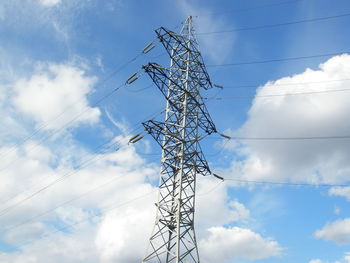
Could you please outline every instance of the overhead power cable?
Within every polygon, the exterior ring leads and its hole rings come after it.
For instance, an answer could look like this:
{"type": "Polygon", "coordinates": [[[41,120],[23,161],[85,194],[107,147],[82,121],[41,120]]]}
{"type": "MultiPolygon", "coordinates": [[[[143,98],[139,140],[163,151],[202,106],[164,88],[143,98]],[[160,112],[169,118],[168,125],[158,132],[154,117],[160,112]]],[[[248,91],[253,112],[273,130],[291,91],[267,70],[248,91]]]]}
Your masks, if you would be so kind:
{"type": "Polygon", "coordinates": [[[226,11],[211,12],[199,14],[193,15],[196,17],[202,17],[206,16],[222,14],[227,13],[236,13],[250,11],[265,8],[273,7],[278,6],[299,2],[304,0],[291,0],[293,1],[289,1],[277,2],[263,5],[259,5],[251,7],[238,9],[224,10],[226,11]]]}
{"type": "Polygon", "coordinates": [[[128,92],[135,93],[141,92],[145,90],[150,89],[153,85],[153,83],[151,83],[151,84],[145,87],[134,90],[130,89],[127,89],[128,92]]]}
{"type": "MultiPolygon", "coordinates": [[[[94,161],[96,161],[101,159],[105,156],[101,155],[101,156],[96,155],[91,158],[85,161],[79,165],[79,169],[74,170],[70,172],[68,172],[43,187],[37,190],[26,197],[5,208],[1,210],[0,211],[0,217],[8,213],[15,208],[19,206],[25,202],[31,199],[42,192],[51,187],[71,176],[77,173],[82,169],[86,167],[94,161]]],[[[110,148],[115,145],[113,144],[107,148],[110,148]]],[[[107,144],[106,142],[104,145],[107,144]]]]}
{"type": "MultiPolygon", "coordinates": [[[[96,147],[93,151],[94,152],[101,150],[105,146],[112,143],[112,141],[108,141],[106,142],[105,142],[96,147]]],[[[14,199],[18,196],[22,194],[28,190],[28,186],[25,190],[18,193],[10,198],[3,200],[3,204],[9,201],[14,199]]],[[[142,127],[137,127],[142,120],[141,120],[132,126],[132,130],[130,130],[129,135],[130,135],[134,132],[135,132],[142,127]]],[[[147,118],[154,118],[163,112],[164,111],[159,110],[158,111],[151,114],[152,115],[147,116],[147,118]]],[[[29,187],[29,189],[31,188],[33,187],[29,187]]],[[[110,148],[109,146],[108,148],[110,148]]],[[[58,172],[57,170],[56,172],[58,172]]]]}
{"type": "MultiPolygon", "coordinates": [[[[139,74],[139,72],[135,72],[131,77],[129,77],[127,81],[98,99],[94,104],[86,108],[71,119],[58,129],[55,130],[50,133],[44,137],[41,138],[38,143],[26,150],[29,151],[29,152],[39,147],[40,143],[41,143],[47,140],[62,131],[63,131],[70,126],[73,122],[77,120],[83,115],[88,112],[91,108],[98,106],[101,102],[105,100],[111,96],[117,91],[123,87],[131,84],[135,81],[142,75],[145,73],[143,73],[139,74]]],[[[20,158],[21,157],[18,157],[8,164],[0,169],[0,172],[5,170],[17,162],[20,158]]]]}
{"type": "MultiPolygon", "coordinates": [[[[66,230],[80,224],[88,221],[96,217],[100,217],[99,215],[93,215],[86,218],[71,224],[68,224],[64,226],[54,230],[48,233],[46,233],[37,238],[32,239],[29,241],[24,242],[21,244],[14,247],[17,249],[21,248],[35,241],[40,240],[44,238],[46,238],[53,234],[66,231],[66,230]]],[[[108,212],[121,207],[132,203],[136,201],[144,198],[159,190],[156,187],[156,189],[134,198],[121,203],[103,208],[101,212],[104,213],[108,212]]],[[[203,196],[208,194],[215,190],[222,182],[219,182],[217,185],[208,191],[203,193],[199,193],[198,196],[203,196]]],[[[103,218],[105,215],[101,217],[103,218]]]]}
{"type": "Polygon", "coordinates": [[[244,183],[262,184],[275,185],[280,185],[297,186],[316,187],[349,187],[350,185],[350,184],[327,184],[309,183],[299,183],[285,182],[267,181],[261,181],[249,180],[230,178],[224,178],[225,181],[234,181],[244,183]]]}
{"type": "MultiPolygon", "coordinates": [[[[56,233],[63,232],[75,226],[88,221],[94,218],[99,217],[101,216],[97,215],[93,215],[88,217],[71,224],[67,224],[64,226],[54,230],[48,233],[46,233],[37,238],[32,239],[28,241],[24,242],[17,246],[14,246],[17,250],[35,241],[40,240],[49,236],[56,233]]],[[[147,193],[121,203],[103,208],[101,212],[105,213],[121,207],[132,203],[138,200],[142,199],[151,194],[154,193],[154,190],[147,193]]],[[[105,215],[101,217],[105,217],[105,215]]]]}
{"type": "Polygon", "coordinates": [[[319,140],[338,139],[350,139],[350,135],[345,135],[325,136],[310,136],[290,137],[246,137],[234,136],[230,136],[223,134],[218,134],[221,135],[224,139],[231,140],[243,140],[262,141],[275,141],[294,140],[319,140]]]}
{"type": "Polygon", "coordinates": [[[236,89],[249,88],[253,88],[255,89],[259,87],[275,87],[294,86],[304,85],[315,84],[319,84],[335,82],[341,82],[350,81],[350,79],[335,79],[331,80],[317,81],[304,82],[300,82],[282,83],[263,84],[253,85],[239,85],[231,86],[223,85],[222,88],[225,89],[236,89]]]}
{"type": "MultiPolygon", "coordinates": [[[[6,152],[2,153],[0,153],[0,157],[2,157],[12,152],[21,145],[22,145],[26,142],[45,129],[51,123],[61,117],[70,109],[77,103],[81,100],[79,99],[66,108],[60,113],[54,117],[50,120],[45,122],[42,122],[32,133],[11,147],[6,152]]],[[[137,60],[140,56],[147,54],[156,47],[157,43],[155,43],[155,40],[150,43],[138,54],[123,64],[118,68],[114,71],[112,72],[99,83],[100,87],[125,68],[133,62],[137,60]]],[[[109,93],[105,95],[94,104],[97,105],[102,101],[113,94],[115,92],[120,89],[118,88],[113,90],[109,93]]],[[[91,106],[94,107],[96,106],[91,106]]]]}
{"type": "Polygon", "coordinates": [[[205,98],[203,99],[210,100],[217,100],[236,99],[242,99],[261,98],[269,98],[278,97],[291,96],[304,95],[321,94],[330,93],[343,92],[350,91],[350,88],[346,88],[348,89],[334,89],[318,91],[299,92],[295,93],[275,94],[260,95],[244,96],[238,96],[218,97],[211,97],[205,98]]]}
{"type": "Polygon", "coordinates": [[[79,169],[74,170],[66,173],[61,176],[48,184],[32,193],[26,197],[5,208],[1,210],[0,211],[0,217],[3,216],[15,208],[19,206],[25,202],[31,199],[47,189],[53,186],[78,172],[82,169],[85,168],[94,161],[100,160],[104,157],[103,155],[97,156],[99,155],[96,155],[91,158],[85,161],[81,164],[80,163],[79,169]]]}
{"type": "Polygon", "coordinates": [[[115,176],[110,180],[87,191],[86,191],[79,195],[74,197],[75,198],[70,199],[59,204],[52,208],[34,216],[26,220],[14,225],[4,229],[3,231],[9,231],[13,229],[17,228],[43,216],[48,214],[58,209],[59,208],[71,203],[84,197],[90,194],[95,191],[110,185],[114,182],[118,180],[123,179],[123,176],[117,175],[119,176],[115,176]]]}
{"type": "MultiPolygon", "coordinates": [[[[28,149],[28,151],[32,151],[37,148],[38,148],[41,143],[47,140],[60,132],[65,130],[70,125],[79,118],[86,113],[92,108],[95,107],[103,101],[109,97],[117,91],[122,87],[126,85],[127,84],[122,84],[108,93],[106,94],[97,101],[92,105],[90,107],[86,107],[85,110],[82,111],[71,119],[58,129],[55,130],[51,132],[47,135],[41,138],[38,142],[38,143],[32,146],[28,149]]],[[[20,158],[19,156],[18,158],[16,158],[11,162],[7,165],[1,168],[0,172],[5,170],[17,162],[20,158]]]]}
{"type": "Polygon", "coordinates": [[[219,34],[236,32],[243,31],[257,30],[261,29],[279,27],[293,25],[312,22],[316,22],[330,20],[339,18],[348,17],[350,16],[350,13],[344,13],[346,14],[342,14],[331,16],[323,17],[308,19],[299,20],[295,21],[280,23],[263,25],[259,26],[250,27],[246,27],[233,29],[223,30],[218,31],[202,32],[196,33],[196,35],[203,36],[215,34],[219,34]]]}
{"type": "Polygon", "coordinates": [[[349,51],[340,51],[342,52],[327,53],[323,54],[319,54],[306,56],[302,56],[285,58],[274,59],[264,60],[251,61],[243,62],[231,63],[219,64],[215,64],[207,65],[207,67],[223,67],[232,66],[245,65],[262,64],[276,62],[290,61],[297,60],[309,59],[313,58],[326,57],[340,55],[347,53],[349,53],[349,51]]]}
{"type": "MultiPolygon", "coordinates": [[[[19,192],[18,192],[14,195],[6,199],[2,198],[2,203],[3,205],[19,196],[23,194],[29,190],[30,190],[36,186],[38,186],[38,184],[30,186],[27,185],[25,189],[23,191],[19,192]]],[[[107,141],[94,148],[93,151],[93,152],[97,153],[96,152],[102,149],[107,145],[111,143],[113,141],[107,141]]],[[[60,169],[56,171],[56,172],[60,172],[60,169]]]]}

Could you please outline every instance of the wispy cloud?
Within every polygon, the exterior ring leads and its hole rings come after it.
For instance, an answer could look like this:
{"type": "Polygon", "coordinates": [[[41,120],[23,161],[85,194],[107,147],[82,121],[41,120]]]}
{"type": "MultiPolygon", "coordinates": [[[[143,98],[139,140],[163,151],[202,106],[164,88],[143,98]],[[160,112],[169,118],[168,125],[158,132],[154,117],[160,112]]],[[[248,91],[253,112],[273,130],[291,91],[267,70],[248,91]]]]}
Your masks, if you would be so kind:
{"type": "Polygon", "coordinates": [[[60,1],[62,0],[39,0],[40,3],[45,6],[54,6],[62,2],[60,1]]]}

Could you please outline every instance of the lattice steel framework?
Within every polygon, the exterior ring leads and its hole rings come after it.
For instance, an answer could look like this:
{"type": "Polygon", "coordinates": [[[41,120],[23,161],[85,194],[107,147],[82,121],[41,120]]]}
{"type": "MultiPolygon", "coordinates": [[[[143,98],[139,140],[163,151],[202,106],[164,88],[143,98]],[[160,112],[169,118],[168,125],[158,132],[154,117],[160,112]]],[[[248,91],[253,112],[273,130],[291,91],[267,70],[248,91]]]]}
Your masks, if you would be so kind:
{"type": "Polygon", "coordinates": [[[161,147],[162,153],[159,192],[157,205],[157,214],[147,253],[142,262],[173,263],[189,263],[200,262],[197,246],[194,225],[196,180],[197,174],[206,175],[211,173],[207,163],[200,147],[199,142],[203,137],[217,131],[200,94],[200,88],[209,89],[212,85],[201,55],[194,34],[192,22],[192,17],[188,17],[185,22],[179,34],[170,31],[162,27],[156,30],[158,38],[165,48],[171,59],[170,68],[167,69],[155,63],[150,63],[143,67],[165,97],[167,102],[165,114],[165,123],[152,120],[143,123],[147,132],[152,135],[161,147]]]}

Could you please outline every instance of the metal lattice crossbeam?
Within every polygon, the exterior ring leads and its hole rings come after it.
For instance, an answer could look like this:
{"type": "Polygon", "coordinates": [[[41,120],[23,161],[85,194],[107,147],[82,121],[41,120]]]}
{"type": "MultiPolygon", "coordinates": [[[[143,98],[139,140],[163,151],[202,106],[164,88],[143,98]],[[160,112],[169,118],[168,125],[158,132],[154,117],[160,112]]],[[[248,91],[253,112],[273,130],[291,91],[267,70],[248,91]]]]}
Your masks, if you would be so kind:
{"type": "Polygon", "coordinates": [[[143,262],[172,263],[200,263],[194,226],[196,180],[197,174],[206,175],[211,173],[198,142],[203,138],[199,131],[207,135],[217,131],[200,94],[200,88],[206,89],[211,88],[210,78],[206,70],[193,33],[192,18],[188,17],[179,35],[164,28],[156,30],[157,36],[169,54],[171,61],[169,70],[152,62],[143,67],[160,90],[166,99],[167,103],[165,114],[165,123],[152,120],[143,123],[146,130],[157,142],[162,148],[162,153],[160,177],[158,201],[156,205],[157,209],[157,215],[150,241],[148,250],[143,262]]]}
{"type": "MultiPolygon", "coordinates": [[[[217,131],[215,127],[202,98],[199,93],[198,87],[200,87],[192,78],[188,78],[185,87],[182,79],[182,75],[178,76],[178,72],[168,71],[155,63],[150,63],[142,68],[146,71],[165,97],[170,105],[169,106],[175,110],[173,111],[181,112],[184,101],[185,96],[189,97],[186,102],[188,103],[188,115],[195,115],[198,119],[198,126],[204,130],[208,134],[210,134],[217,131]],[[198,109],[202,114],[196,114],[198,109]]],[[[193,118],[189,118],[189,120],[193,120],[193,118]]]]}

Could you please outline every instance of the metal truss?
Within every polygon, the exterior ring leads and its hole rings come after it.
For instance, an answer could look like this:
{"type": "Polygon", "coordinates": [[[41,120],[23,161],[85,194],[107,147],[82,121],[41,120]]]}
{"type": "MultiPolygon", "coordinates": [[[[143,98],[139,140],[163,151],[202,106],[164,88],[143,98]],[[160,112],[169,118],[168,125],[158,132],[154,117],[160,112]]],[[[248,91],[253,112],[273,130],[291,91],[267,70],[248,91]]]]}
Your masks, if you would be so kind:
{"type": "Polygon", "coordinates": [[[207,110],[200,93],[200,88],[209,89],[212,85],[201,55],[193,32],[192,17],[188,17],[179,35],[162,27],[156,30],[157,35],[170,57],[171,61],[169,70],[155,63],[150,63],[143,68],[160,90],[166,99],[167,103],[165,114],[165,123],[152,120],[143,123],[146,130],[155,139],[162,149],[162,153],[158,201],[156,205],[157,209],[157,214],[147,253],[142,262],[169,263],[195,263],[200,262],[199,257],[194,226],[196,179],[197,175],[207,175],[211,173],[200,146],[199,142],[206,135],[216,132],[215,126],[207,110]]]}

